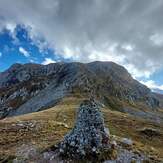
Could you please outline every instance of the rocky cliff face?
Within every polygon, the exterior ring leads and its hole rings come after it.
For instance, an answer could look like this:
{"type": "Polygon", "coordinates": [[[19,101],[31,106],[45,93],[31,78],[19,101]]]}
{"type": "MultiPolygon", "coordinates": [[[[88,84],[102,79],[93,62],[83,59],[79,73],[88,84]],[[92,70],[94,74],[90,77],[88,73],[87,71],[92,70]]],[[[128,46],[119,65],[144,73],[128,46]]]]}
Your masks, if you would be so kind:
{"type": "Polygon", "coordinates": [[[125,68],[114,63],[110,62],[94,62],[86,64],[73,62],[75,63],[57,63],[46,65],[47,66],[36,64],[15,64],[5,71],[0,74],[0,118],[32,112],[37,111],[48,108],[48,107],[56,104],[58,100],[69,94],[74,94],[79,93],[85,95],[92,95],[97,97],[101,99],[105,99],[105,97],[112,97],[121,101],[134,104],[141,103],[147,107],[151,108],[155,108],[159,107],[159,100],[148,88],[132,78],[125,68]]]}

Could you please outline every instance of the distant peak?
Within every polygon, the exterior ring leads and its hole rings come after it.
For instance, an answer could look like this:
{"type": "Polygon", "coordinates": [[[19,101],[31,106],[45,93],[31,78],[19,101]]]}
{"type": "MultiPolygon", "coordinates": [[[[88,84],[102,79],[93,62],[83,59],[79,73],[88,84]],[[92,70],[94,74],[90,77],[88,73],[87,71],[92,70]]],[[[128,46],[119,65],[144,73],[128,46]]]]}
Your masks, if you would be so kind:
{"type": "Polygon", "coordinates": [[[9,69],[8,70],[16,69],[21,67],[23,65],[19,63],[14,63],[16,64],[11,65],[9,69]]]}

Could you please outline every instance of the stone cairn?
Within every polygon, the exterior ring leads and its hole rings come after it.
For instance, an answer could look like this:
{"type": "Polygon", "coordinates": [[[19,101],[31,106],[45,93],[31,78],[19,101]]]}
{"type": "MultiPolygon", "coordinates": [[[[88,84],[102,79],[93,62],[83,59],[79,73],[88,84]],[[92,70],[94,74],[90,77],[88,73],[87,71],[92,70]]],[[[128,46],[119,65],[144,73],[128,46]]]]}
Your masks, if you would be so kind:
{"type": "Polygon", "coordinates": [[[80,106],[78,111],[77,116],[76,122],[74,127],[69,134],[66,135],[63,141],[58,144],[57,147],[58,152],[61,157],[66,159],[69,158],[81,160],[84,159],[92,160],[93,159],[97,161],[97,159],[99,160],[105,157],[102,157],[110,150],[109,139],[109,133],[108,129],[105,128],[104,124],[104,120],[101,112],[100,111],[100,105],[96,102],[93,100],[85,100],[80,106]]]}

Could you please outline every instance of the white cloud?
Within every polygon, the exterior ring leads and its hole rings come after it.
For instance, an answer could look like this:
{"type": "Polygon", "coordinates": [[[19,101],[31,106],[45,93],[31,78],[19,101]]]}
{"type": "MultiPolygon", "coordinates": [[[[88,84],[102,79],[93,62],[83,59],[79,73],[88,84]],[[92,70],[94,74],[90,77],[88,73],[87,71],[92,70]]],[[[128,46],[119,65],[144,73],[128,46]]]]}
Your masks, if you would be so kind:
{"type": "Polygon", "coordinates": [[[19,52],[25,56],[26,57],[30,57],[30,56],[29,52],[22,47],[19,47],[19,52]]]}
{"type": "Polygon", "coordinates": [[[2,57],[2,52],[0,52],[0,57],[2,57]]]}
{"type": "Polygon", "coordinates": [[[163,90],[163,85],[158,85],[154,82],[156,81],[150,80],[147,81],[143,82],[145,81],[140,81],[141,83],[145,85],[151,89],[155,90],[156,89],[163,90]]]}
{"type": "Polygon", "coordinates": [[[16,26],[16,24],[12,23],[7,23],[6,25],[6,29],[10,31],[12,33],[14,33],[16,26]]]}
{"type": "Polygon", "coordinates": [[[55,63],[57,62],[50,58],[45,58],[45,60],[41,63],[44,65],[46,65],[51,63],[55,63]]]}
{"type": "Polygon", "coordinates": [[[16,23],[10,22],[6,24],[5,29],[6,27],[7,31],[8,29],[11,36],[13,39],[13,41],[11,41],[15,44],[18,44],[19,42],[19,40],[16,36],[16,29],[15,31],[17,24],[16,23]]]}
{"type": "Polygon", "coordinates": [[[122,45],[122,48],[128,51],[132,51],[133,50],[133,46],[129,44],[126,44],[122,45]]]}
{"type": "Polygon", "coordinates": [[[70,58],[74,56],[74,51],[69,48],[67,46],[63,48],[63,53],[65,58],[70,58]]]}
{"type": "Polygon", "coordinates": [[[162,35],[157,33],[157,34],[152,35],[150,38],[151,42],[152,40],[154,44],[158,46],[163,46],[163,33],[162,35]]]}
{"type": "Polygon", "coordinates": [[[135,0],[81,0],[34,0],[14,0],[15,5],[11,5],[11,0],[5,0],[0,2],[0,29],[4,26],[8,26],[7,28],[13,31],[14,26],[10,24],[23,24],[29,28],[30,35],[34,42],[39,46],[41,51],[46,47],[50,47],[54,49],[56,53],[65,58],[71,58],[76,61],[87,62],[95,60],[111,60],[124,66],[136,77],[149,77],[150,75],[163,67],[163,46],[162,42],[163,26],[162,16],[163,14],[163,0],[151,1],[143,0],[139,1],[135,0]],[[40,42],[40,38],[44,38],[45,42],[44,43],[40,42]]]}
{"type": "Polygon", "coordinates": [[[148,78],[149,78],[152,73],[152,71],[150,70],[139,70],[132,64],[126,64],[124,65],[127,70],[131,73],[134,79],[143,77],[148,78]]]}
{"type": "Polygon", "coordinates": [[[36,62],[32,59],[30,59],[30,62],[32,63],[36,62]]]}

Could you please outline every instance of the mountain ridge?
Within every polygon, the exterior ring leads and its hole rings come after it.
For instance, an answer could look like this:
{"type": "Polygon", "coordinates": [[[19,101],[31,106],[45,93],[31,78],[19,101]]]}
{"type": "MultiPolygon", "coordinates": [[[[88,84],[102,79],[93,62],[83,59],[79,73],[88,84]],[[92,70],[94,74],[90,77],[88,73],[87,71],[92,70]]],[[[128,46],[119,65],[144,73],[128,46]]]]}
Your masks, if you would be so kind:
{"type": "Polygon", "coordinates": [[[29,63],[27,64],[15,64],[5,71],[0,74],[0,109],[0,117],[3,118],[9,116],[18,115],[42,110],[56,104],[62,98],[71,94],[83,96],[94,96],[98,99],[103,103],[110,106],[110,99],[113,99],[117,105],[121,105],[123,103],[136,107],[156,109],[160,107],[159,99],[151,90],[134,79],[132,77],[124,67],[117,64],[113,62],[104,62],[96,61],[89,63],[81,63],[77,62],[67,63],[62,62],[45,65],[29,63]]]}

